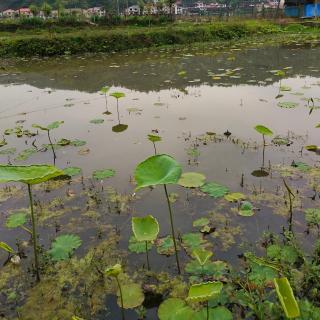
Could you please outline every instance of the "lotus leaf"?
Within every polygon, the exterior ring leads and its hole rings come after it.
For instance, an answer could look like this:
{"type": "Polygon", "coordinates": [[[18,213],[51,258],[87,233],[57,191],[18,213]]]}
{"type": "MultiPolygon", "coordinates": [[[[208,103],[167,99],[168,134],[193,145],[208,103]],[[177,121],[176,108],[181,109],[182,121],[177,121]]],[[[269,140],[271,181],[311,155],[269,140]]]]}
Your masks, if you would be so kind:
{"type": "Polygon", "coordinates": [[[228,201],[231,202],[235,202],[246,199],[246,196],[244,194],[240,193],[229,193],[231,194],[227,194],[223,197],[228,201]]]}
{"type": "Polygon", "coordinates": [[[194,172],[188,172],[182,174],[178,182],[178,184],[184,187],[191,188],[201,187],[205,182],[206,177],[202,174],[194,172]]]}
{"type": "Polygon", "coordinates": [[[115,170],[113,169],[106,169],[102,170],[97,170],[93,172],[93,177],[98,180],[101,180],[112,177],[115,175],[115,170]]]}
{"type": "MultiPolygon", "coordinates": [[[[130,252],[139,253],[146,253],[146,247],[145,242],[138,241],[134,235],[132,235],[129,240],[129,243],[128,248],[130,252]]],[[[148,251],[152,249],[153,246],[151,242],[149,242],[148,241],[147,246],[148,251]]]]}
{"type": "Polygon", "coordinates": [[[175,252],[174,248],[174,244],[171,236],[169,236],[162,238],[158,239],[156,243],[157,245],[157,252],[160,254],[168,256],[173,255],[175,252]]]}
{"type": "Polygon", "coordinates": [[[148,134],[148,140],[152,142],[160,142],[162,139],[160,136],[156,135],[148,134]]]}
{"type": "MultiPolygon", "coordinates": [[[[233,318],[232,312],[227,309],[227,308],[223,306],[219,306],[214,308],[209,308],[209,316],[208,320],[232,320],[233,318]]],[[[193,318],[193,320],[207,320],[207,312],[206,308],[203,308],[203,309],[196,313],[195,314],[193,318]]]]}
{"type": "Polygon", "coordinates": [[[207,282],[205,283],[195,284],[190,287],[188,295],[187,300],[194,302],[202,302],[207,301],[211,298],[213,298],[218,295],[219,295],[224,285],[220,282],[207,282]]]}
{"type": "Polygon", "coordinates": [[[287,318],[292,319],[300,316],[300,312],[299,307],[293,293],[293,291],[289,282],[287,278],[274,278],[274,283],[278,297],[287,318]]]}
{"type": "Polygon", "coordinates": [[[292,108],[296,108],[299,104],[295,102],[278,102],[278,107],[282,108],[286,108],[290,109],[292,108]]]}
{"type": "Polygon", "coordinates": [[[95,124],[102,124],[104,121],[104,119],[98,118],[96,119],[94,119],[90,120],[90,123],[95,124]]]}
{"type": "Polygon", "coordinates": [[[49,165],[38,165],[22,166],[18,166],[0,165],[0,182],[20,182],[28,184],[36,184],[44,182],[48,180],[65,174],[63,171],[53,166],[49,165]]]}
{"type": "Polygon", "coordinates": [[[10,253],[14,254],[15,252],[9,245],[4,242],[1,242],[0,240],[0,249],[2,249],[9,253],[10,253]]]}
{"type": "Polygon", "coordinates": [[[160,306],[158,310],[158,316],[160,320],[189,320],[193,319],[194,311],[188,306],[186,304],[183,300],[176,298],[170,298],[166,300],[165,300],[160,306]]]}
{"type": "Polygon", "coordinates": [[[254,215],[253,205],[248,201],[244,201],[241,205],[240,207],[239,214],[239,215],[244,216],[250,216],[254,215]]]}
{"type": "Polygon", "coordinates": [[[259,133],[263,135],[265,135],[269,136],[273,135],[273,132],[268,128],[262,125],[256,125],[254,129],[259,133]]]}
{"type": "Polygon", "coordinates": [[[70,177],[75,176],[81,173],[81,168],[77,167],[68,167],[64,169],[63,170],[65,175],[72,176],[70,177]]]}
{"type": "MultiPolygon", "coordinates": [[[[135,308],[139,306],[143,303],[144,299],[144,295],[140,285],[132,283],[121,285],[123,297],[123,308],[128,309],[135,308]]],[[[118,290],[118,299],[117,301],[119,306],[121,307],[120,293],[118,290]]]]}
{"type": "Polygon", "coordinates": [[[118,99],[125,97],[125,94],[121,92],[114,92],[109,95],[115,98],[118,99]]]}
{"type": "Polygon", "coordinates": [[[75,249],[76,249],[80,246],[82,242],[79,236],[71,234],[66,234],[68,235],[62,235],[56,238],[52,244],[52,248],[48,252],[54,262],[55,261],[65,260],[69,258],[75,249]]]}
{"type": "Polygon", "coordinates": [[[86,141],[77,139],[73,140],[69,143],[73,146],[78,147],[86,145],[86,141]]]}
{"type": "Polygon", "coordinates": [[[149,215],[148,216],[140,218],[141,217],[133,217],[132,220],[132,229],[135,236],[138,241],[153,241],[156,239],[159,232],[159,226],[158,222],[153,216],[149,215]]]}
{"type": "Polygon", "coordinates": [[[136,190],[146,187],[155,185],[168,184],[176,184],[180,178],[182,170],[180,164],[174,160],[171,156],[164,154],[160,155],[156,155],[148,158],[142,162],[136,167],[134,175],[136,180],[137,184],[136,190]]]}
{"type": "Polygon", "coordinates": [[[27,220],[27,216],[26,212],[16,212],[12,214],[11,214],[6,221],[6,227],[11,228],[16,228],[21,226],[25,224],[27,220]]]}
{"type": "Polygon", "coordinates": [[[208,218],[202,217],[204,218],[200,218],[194,221],[193,222],[193,227],[203,227],[209,224],[209,222],[210,222],[208,218]]]}
{"type": "Polygon", "coordinates": [[[213,182],[210,182],[205,184],[200,188],[202,192],[206,193],[210,196],[214,198],[217,198],[222,197],[229,192],[229,190],[228,188],[224,186],[213,182]]]}
{"type": "Polygon", "coordinates": [[[198,249],[193,250],[192,254],[202,267],[212,256],[214,252],[210,251],[200,248],[196,248],[198,249]]]}

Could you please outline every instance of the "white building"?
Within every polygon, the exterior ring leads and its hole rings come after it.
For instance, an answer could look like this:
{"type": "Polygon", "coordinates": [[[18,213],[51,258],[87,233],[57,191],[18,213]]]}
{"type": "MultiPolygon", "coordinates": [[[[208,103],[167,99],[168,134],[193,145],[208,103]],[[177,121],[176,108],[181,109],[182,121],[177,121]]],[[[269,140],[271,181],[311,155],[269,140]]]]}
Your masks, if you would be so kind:
{"type": "Polygon", "coordinates": [[[129,7],[126,10],[126,14],[129,15],[140,15],[140,7],[137,5],[133,5],[129,7]]]}
{"type": "Polygon", "coordinates": [[[100,17],[105,16],[105,12],[106,13],[104,8],[102,7],[93,7],[86,10],[86,15],[89,16],[98,16],[100,17]]]}
{"type": "Polygon", "coordinates": [[[16,11],[11,9],[8,9],[2,12],[2,17],[5,18],[11,18],[15,17],[16,13],[16,11]]]}

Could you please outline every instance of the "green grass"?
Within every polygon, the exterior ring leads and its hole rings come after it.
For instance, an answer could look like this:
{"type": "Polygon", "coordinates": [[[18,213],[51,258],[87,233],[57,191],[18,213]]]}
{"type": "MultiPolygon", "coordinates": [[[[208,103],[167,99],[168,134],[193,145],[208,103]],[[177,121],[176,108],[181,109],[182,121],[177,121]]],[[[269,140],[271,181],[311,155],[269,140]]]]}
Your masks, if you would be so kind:
{"type": "Polygon", "coordinates": [[[63,28],[27,30],[22,30],[15,32],[0,32],[0,56],[49,56],[90,52],[110,52],[142,48],[146,47],[179,44],[186,44],[194,42],[223,41],[229,41],[254,36],[286,33],[291,34],[303,33],[320,34],[320,29],[303,26],[299,24],[293,24],[285,26],[266,21],[260,21],[251,20],[243,22],[231,22],[199,23],[181,22],[163,26],[141,27],[132,26],[118,27],[101,27],[63,28]]]}

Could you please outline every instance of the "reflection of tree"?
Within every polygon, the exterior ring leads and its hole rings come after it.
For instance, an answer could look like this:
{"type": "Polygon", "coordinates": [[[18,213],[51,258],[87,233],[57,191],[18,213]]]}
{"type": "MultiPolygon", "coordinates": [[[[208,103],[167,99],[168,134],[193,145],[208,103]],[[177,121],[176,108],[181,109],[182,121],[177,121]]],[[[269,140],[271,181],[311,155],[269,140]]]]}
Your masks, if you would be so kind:
{"type": "Polygon", "coordinates": [[[290,57],[290,65],[295,67],[288,71],[285,77],[302,76],[311,75],[315,77],[320,76],[319,59],[320,48],[308,49],[303,48],[295,49],[288,47],[272,48],[253,50],[246,50],[236,53],[234,61],[226,59],[225,55],[214,52],[210,56],[210,51],[200,55],[185,58],[182,54],[195,53],[189,50],[167,53],[164,57],[156,52],[125,54],[119,53],[110,57],[99,56],[99,63],[96,58],[83,60],[79,59],[69,59],[65,62],[60,58],[43,61],[30,61],[25,64],[16,65],[13,69],[7,68],[6,72],[18,74],[0,78],[0,84],[8,81],[20,83],[28,83],[40,88],[50,87],[56,89],[66,89],[90,92],[96,92],[106,83],[113,83],[113,85],[143,92],[156,91],[171,88],[176,88],[183,91],[186,87],[190,86],[189,80],[200,79],[201,81],[191,85],[199,85],[205,81],[210,85],[222,85],[226,86],[244,84],[251,80],[260,85],[273,83],[278,81],[279,77],[273,75],[270,71],[282,69],[288,66],[288,57],[290,57]],[[217,81],[208,76],[208,71],[216,73],[223,73],[218,69],[231,70],[242,68],[238,73],[239,77],[223,77],[217,81]],[[188,77],[177,76],[181,69],[181,63],[184,63],[183,67],[188,77]],[[57,70],[61,70],[62,76],[57,77],[57,70]],[[109,68],[110,65],[118,65],[120,68],[109,68]],[[306,68],[306,61],[313,68],[306,68]],[[180,59],[171,59],[179,54],[180,59]],[[272,78],[271,82],[264,82],[268,78],[272,78]],[[18,73],[24,74],[22,78],[18,73]],[[50,81],[54,78],[55,82],[50,81]]]}

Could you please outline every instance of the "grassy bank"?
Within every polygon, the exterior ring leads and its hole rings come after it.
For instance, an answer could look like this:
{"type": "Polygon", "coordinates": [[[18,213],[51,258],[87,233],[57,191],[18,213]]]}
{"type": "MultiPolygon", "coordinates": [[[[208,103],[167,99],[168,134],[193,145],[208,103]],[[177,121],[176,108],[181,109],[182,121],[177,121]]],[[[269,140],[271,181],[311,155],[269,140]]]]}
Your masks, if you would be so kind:
{"type": "Polygon", "coordinates": [[[227,23],[199,24],[183,23],[160,27],[122,27],[110,29],[111,28],[86,28],[78,29],[68,28],[57,32],[53,30],[43,30],[14,33],[0,33],[0,56],[4,57],[11,56],[49,56],[71,54],[102,52],[111,52],[157,46],[177,44],[188,44],[196,42],[221,41],[227,41],[260,35],[290,33],[320,33],[317,29],[300,25],[293,25],[287,26],[264,21],[247,21],[249,22],[227,23]]]}

